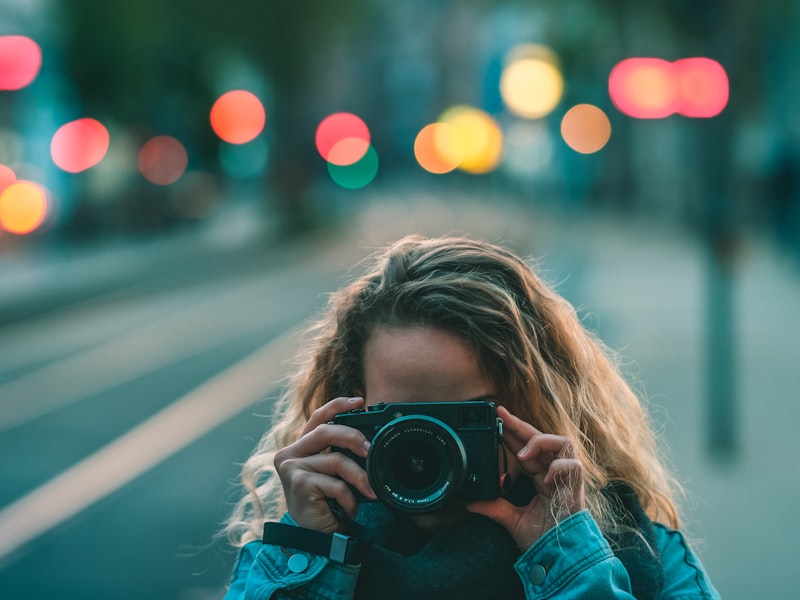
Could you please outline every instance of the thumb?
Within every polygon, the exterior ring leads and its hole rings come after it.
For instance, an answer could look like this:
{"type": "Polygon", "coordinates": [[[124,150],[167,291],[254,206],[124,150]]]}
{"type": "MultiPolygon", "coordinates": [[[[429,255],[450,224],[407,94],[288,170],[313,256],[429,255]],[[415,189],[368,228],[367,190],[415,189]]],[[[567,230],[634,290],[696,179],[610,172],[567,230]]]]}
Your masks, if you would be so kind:
{"type": "Polygon", "coordinates": [[[468,511],[485,516],[505,527],[507,530],[511,530],[513,525],[517,521],[516,507],[506,500],[502,498],[498,498],[493,500],[469,502],[466,507],[468,511]]]}

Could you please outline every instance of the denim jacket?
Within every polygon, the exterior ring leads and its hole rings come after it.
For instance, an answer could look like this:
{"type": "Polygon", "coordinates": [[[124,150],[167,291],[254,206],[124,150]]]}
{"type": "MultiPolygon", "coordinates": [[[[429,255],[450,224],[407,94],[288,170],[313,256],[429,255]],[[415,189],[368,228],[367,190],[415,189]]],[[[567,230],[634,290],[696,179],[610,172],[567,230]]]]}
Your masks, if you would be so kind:
{"type": "MultiPolygon", "coordinates": [[[[616,557],[588,511],[583,510],[566,519],[549,531],[517,559],[514,567],[522,582],[527,600],[557,598],[567,600],[583,598],[600,599],[633,599],[628,573],[616,557]]],[[[305,554],[309,564],[303,572],[295,573],[288,568],[288,555],[282,548],[253,541],[241,548],[225,600],[284,600],[290,598],[308,600],[352,600],[361,566],[340,564],[324,557],[305,554]]],[[[658,523],[653,523],[664,572],[664,586],[660,596],[661,600],[712,600],[720,598],[699,560],[689,547],[683,535],[658,523]]],[[[296,524],[287,513],[281,522],[296,524]]]]}

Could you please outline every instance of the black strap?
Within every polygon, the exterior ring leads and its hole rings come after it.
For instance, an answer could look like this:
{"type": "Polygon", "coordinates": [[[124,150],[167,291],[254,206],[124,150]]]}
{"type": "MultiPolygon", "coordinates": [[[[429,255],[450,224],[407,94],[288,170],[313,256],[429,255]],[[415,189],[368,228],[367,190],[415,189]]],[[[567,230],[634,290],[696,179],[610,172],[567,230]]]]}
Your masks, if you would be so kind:
{"type": "Polygon", "coordinates": [[[361,563],[369,544],[362,543],[358,539],[338,533],[328,534],[313,530],[291,525],[271,522],[264,522],[263,543],[287,547],[326,557],[335,561],[346,564],[357,564],[361,563]]]}

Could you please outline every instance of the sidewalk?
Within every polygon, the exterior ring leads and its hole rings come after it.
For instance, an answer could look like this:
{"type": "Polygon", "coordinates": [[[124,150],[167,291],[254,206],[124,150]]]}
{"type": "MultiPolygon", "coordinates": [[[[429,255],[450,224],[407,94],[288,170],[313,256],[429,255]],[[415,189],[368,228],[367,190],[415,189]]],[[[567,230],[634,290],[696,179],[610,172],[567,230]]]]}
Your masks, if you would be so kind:
{"type": "Polygon", "coordinates": [[[738,265],[733,289],[735,320],[734,343],[734,401],[738,414],[740,455],[729,463],[718,463],[705,451],[708,439],[707,386],[707,261],[703,244],[687,235],[608,220],[573,225],[538,249],[563,285],[560,290],[590,315],[586,323],[597,329],[604,340],[631,362],[627,370],[637,375],[649,397],[654,420],[661,429],[679,477],[689,493],[683,512],[684,523],[718,589],[726,600],[749,600],[755,598],[797,598],[796,561],[800,553],[800,521],[796,509],[800,486],[798,463],[800,438],[796,433],[800,415],[797,341],[800,337],[800,281],[789,263],[781,263],[769,247],[751,239],[738,265]]]}

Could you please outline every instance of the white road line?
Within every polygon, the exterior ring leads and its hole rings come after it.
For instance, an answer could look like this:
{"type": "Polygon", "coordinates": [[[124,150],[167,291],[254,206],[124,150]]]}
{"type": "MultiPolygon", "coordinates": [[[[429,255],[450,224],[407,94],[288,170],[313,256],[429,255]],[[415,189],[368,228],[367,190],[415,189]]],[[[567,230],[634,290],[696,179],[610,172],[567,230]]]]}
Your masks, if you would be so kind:
{"type": "Polygon", "coordinates": [[[295,329],[284,334],[192,391],[119,438],[0,511],[0,561],[27,543],[73,516],[129,482],[221,424],[259,401],[283,379],[284,362],[300,339],[295,329]]]}
{"type": "Polygon", "coordinates": [[[100,393],[161,367],[195,355],[208,348],[264,325],[273,313],[269,308],[280,306],[284,299],[267,291],[285,281],[282,276],[259,280],[239,286],[223,294],[212,296],[188,306],[178,313],[172,313],[97,346],[77,353],[0,385],[0,433],[96,394],[100,393]]]}

